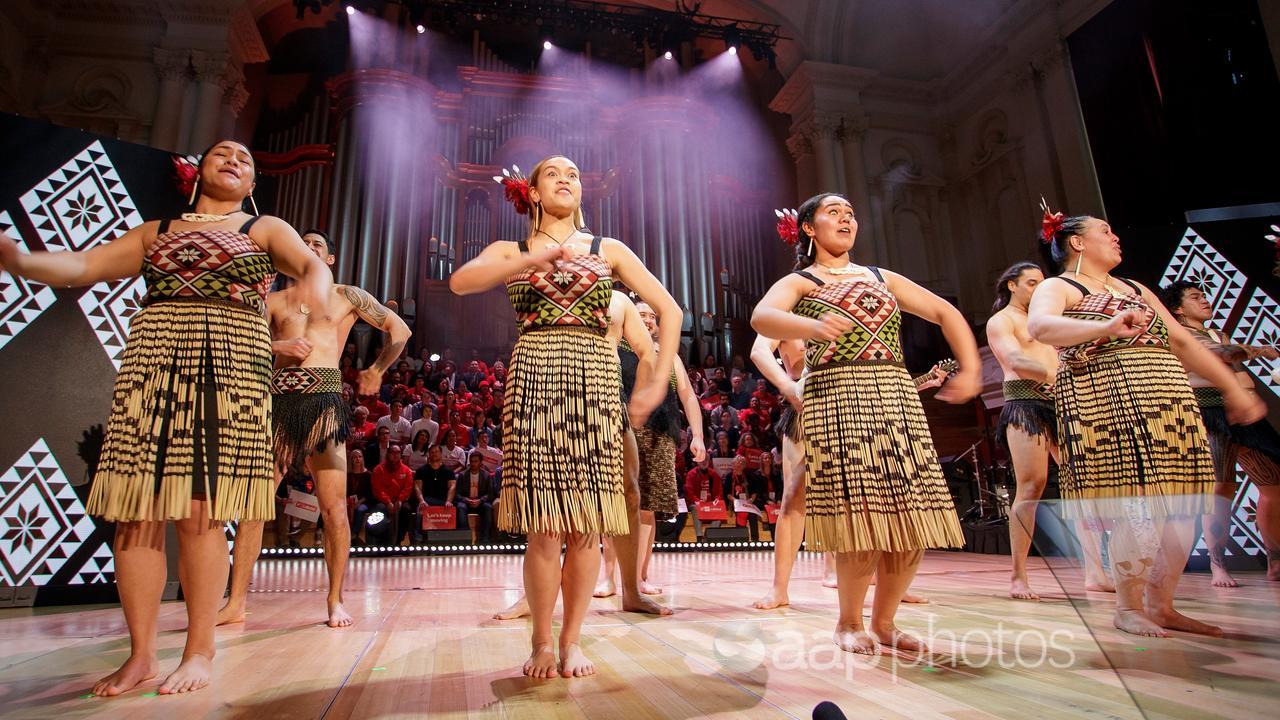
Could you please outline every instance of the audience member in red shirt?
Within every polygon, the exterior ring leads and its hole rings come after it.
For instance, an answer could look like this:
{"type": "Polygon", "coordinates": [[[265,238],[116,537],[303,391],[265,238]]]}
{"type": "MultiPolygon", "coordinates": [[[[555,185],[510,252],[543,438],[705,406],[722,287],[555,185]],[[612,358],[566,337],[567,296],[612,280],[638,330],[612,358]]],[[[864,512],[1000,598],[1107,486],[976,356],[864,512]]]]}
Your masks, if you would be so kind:
{"type": "Polygon", "coordinates": [[[760,409],[772,415],[775,410],[779,407],[779,398],[768,390],[766,380],[757,380],[755,390],[751,396],[758,400],[760,409]]]}
{"type": "Polygon", "coordinates": [[[390,444],[386,450],[384,460],[373,469],[371,479],[372,493],[376,504],[383,506],[383,511],[393,518],[393,542],[398,545],[403,531],[408,531],[418,503],[408,503],[414,491],[413,474],[409,467],[401,462],[402,452],[400,445],[390,444]]]}
{"type": "Polygon", "coordinates": [[[358,404],[367,408],[369,412],[369,419],[374,422],[390,413],[390,409],[388,405],[380,400],[377,395],[360,395],[357,400],[358,404]]]}
{"type": "Polygon", "coordinates": [[[369,409],[363,406],[356,406],[353,411],[347,443],[348,448],[361,448],[372,439],[376,430],[376,426],[374,422],[369,421],[369,409]]]}
{"type": "Polygon", "coordinates": [[[762,407],[758,398],[752,395],[748,408],[739,412],[738,417],[744,434],[748,432],[755,434],[759,437],[768,433],[771,423],[771,413],[762,407]]]}
{"type": "Polygon", "coordinates": [[[685,495],[687,502],[713,501],[717,498],[723,498],[723,486],[721,477],[711,468],[710,455],[685,475],[685,495]]]}
{"type": "Polygon", "coordinates": [[[747,462],[747,467],[752,470],[759,469],[761,462],[761,457],[764,453],[757,442],[756,437],[753,433],[747,432],[742,435],[739,446],[736,452],[736,456],[745,458],[747,462]]]}

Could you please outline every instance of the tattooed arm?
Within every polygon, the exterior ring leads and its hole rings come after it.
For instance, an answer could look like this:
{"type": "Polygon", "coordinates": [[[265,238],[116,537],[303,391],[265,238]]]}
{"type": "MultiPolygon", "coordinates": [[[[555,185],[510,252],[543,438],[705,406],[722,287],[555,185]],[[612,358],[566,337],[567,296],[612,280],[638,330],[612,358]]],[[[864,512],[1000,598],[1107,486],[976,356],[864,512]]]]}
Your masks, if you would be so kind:
{"type": "Polygon", "coordinates": [[[375,299],[367,292],[354,286],[340,285],[336,289],[351,305],[353,309],[360,318],[374,327],[380,329],[386,337],[380,354],[370,367],[360,373],[358,393],[362,395],[376,394],[380,386],[382,376],[402,353],[412,333],[407,325],[401,318],[375,299]]]}

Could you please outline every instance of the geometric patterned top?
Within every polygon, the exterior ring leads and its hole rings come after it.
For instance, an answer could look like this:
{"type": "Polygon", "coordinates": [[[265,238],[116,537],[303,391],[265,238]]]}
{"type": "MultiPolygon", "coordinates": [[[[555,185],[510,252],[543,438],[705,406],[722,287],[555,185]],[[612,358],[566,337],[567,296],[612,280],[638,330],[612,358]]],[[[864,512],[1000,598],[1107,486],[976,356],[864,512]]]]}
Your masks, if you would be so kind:
{"type": "MultiPolygon", "coordinates": [[[[603,332],[608,330],[610,322],[608,311],[612,295],[612,267],[599,253],[602,237],[596,236],[593,240],[590,253],[576,256],[564,261],[558,261],[551,271],[526,270],[509,277],[506,282],[507,291],[516,314],[518,327],[522,333],[537,328],[564,326],[583,327],[603,332]]],[[[527,243],[523,241],[519,242],[521,253],[528,253],[527,243]]]]}
{"type": "Polygon", "coordinates": [[[247,232],[256,217],[245,224],[239,231],[195,229],[169,232],[167,219],[161,223],[156,241],[145,259],[143,273],[148,292],[142,303],[146,305],[174,298],[206,298],[239,302],[266,316],[265,298],[276,274],[271,258],[252,241],[247,232]]]}
{"type": "Polygon", "coordinates": [[[811,370],[832,362],[871,361],[902,362],[902,352],[900,336],[901,312],[895,297],[886,286],[877,268],[868,267],[881,281],[854,279],[827,283],[805,271],[797,272],[818,285],[799,301],[792,311],[799,316],[817,319],[830,311],[845,316],[853,322],[851,330],[835,340],[806,340],[806,366],[811,370]]]}
{"type": "Polygon", "coordinates": [[[1134,291],[1117,295],[1110,292],[1092,293],[1078,282],[1058,276],[1063,280],[1073,285],[1085,295],[1080,301],[1063,312],[1063,317],[1107,323],[1121,312],[1132,309],[1139,311],[1146,320],[1146,325],[1141,333],[1134,337],[1113,339],[1103,338],[1069,347],[1059,349],[1062,356],[1075,356],[1082,352],[1094,354],[1130,347],[1150,347],[1169,348],[1168,328],[1160,316],[1149,306],[1133,283],[1122,278],[1115,278],[1129,285],[1134,291]]]}

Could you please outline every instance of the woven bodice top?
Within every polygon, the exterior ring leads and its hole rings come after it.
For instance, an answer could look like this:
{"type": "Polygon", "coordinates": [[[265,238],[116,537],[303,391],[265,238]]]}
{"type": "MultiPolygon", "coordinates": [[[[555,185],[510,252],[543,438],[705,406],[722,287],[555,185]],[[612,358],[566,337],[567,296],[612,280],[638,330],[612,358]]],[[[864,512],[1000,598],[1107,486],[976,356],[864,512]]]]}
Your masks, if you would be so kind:
{"type": "Polygon", "coordinates": [[[155,242],[146,255],[142,273],[147,289],[144,304],[180,299],[205,299],[239,302],[265,316],[265,300],[276,274],[271,258],[248,235],[249,228],[257,218],[253,218],[237,231],[216,229],[168,230],[168,220],[162,222],[155,242]]]}
{"type": "Polygon", "coordinates": [[[836,362],[877,361],[902,362],[902,350],[900,337],[901,313],[897,300],[884,283],[878,269],[869,267],[879,280],[853,279],[828,283],[805,271],[797,271],[818,285],[802,298],[793,309],[797,315],[817,319],[831,311],[849,318],[853,324],[849,331],[834,340],[807,340],[806,345],[806,367],[811,370],[836,362]]]}
{"type": "Polygon", "coordinates": [[[1169,330],[1160,316],[1143,298],[1138,287],[1128,280],[1118,279],[1129,285],[1132,291],[1117,295],[1110,292],[1094,293],[1079,283],[1065,278],[1060,278],[1074,286],[1084,294],[1080,301],[1069,307],[1063,313],[1064,317],[1104,323],[1109,322],[1121,312],[1132,309],[1142,314],[1144,326],[1142,332],[1133,337],[1112,339],[1104,338],[1060,349],[1060,356],[1065,359],[1078,356],[1082,353],[1095,354],[1133,347],[1148,347],[1169,348],[1169,330]]]}
{"type": "MultiPolygon", "coordinates": [[[[612,267],[599,253],[601,237],[595,237],[590,252],[558,263],[551,271],[526,270],[509,277],[506,282],[507,292],[516,313],[518,326],[521,332],[550,327],[581,327],[601,332],[606,332],[610,322],[608,310],[612,296],[612,267]]],[[[527,244],[520,242],[521,252],[528,252],[527,244]]]]}

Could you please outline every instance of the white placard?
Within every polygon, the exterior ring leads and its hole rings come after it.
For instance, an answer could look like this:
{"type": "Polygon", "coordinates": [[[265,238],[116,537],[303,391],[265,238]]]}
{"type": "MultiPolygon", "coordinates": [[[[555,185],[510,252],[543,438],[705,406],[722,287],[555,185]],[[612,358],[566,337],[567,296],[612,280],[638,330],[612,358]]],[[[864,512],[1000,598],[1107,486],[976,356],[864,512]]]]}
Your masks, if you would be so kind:
{"type": "Polygon", "coordinates": [[[288,515],[307,521],[314,522],[318,520],[320,513],[318,498],[314,495],[303,492],[290,487],[288,499],[283,512],[288,515]]]}
{"type": "Polygon", "coordinates": [[[764,517],[764,513],[755,505],[747,501],[740,498],[734,498],[734,513],[749,513],[764,517]]]}

